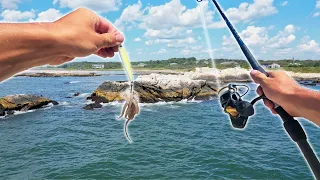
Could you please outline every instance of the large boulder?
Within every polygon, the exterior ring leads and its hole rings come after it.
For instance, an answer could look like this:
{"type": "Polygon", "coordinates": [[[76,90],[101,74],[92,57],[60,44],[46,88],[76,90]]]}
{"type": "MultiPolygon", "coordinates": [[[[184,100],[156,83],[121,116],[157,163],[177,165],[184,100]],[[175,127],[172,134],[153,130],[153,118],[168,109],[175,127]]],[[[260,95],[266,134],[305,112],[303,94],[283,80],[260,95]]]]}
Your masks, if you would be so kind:
{"type": "MultiPolygon", "coordinates": [[[[205,80],[194,80],[184,75],[169,75],[152,74],[148,75],[139,76],[134,83],[134,89],[138,94],[140,103],[150,103],[176,101],[180,101],[184,99],[190,100],[195,99],[199,99],[204,100],[209,99],[217,95],[217,87],[214,83],[210,83],[205,80]]],[[[122,101],[123,99],[121,93],[129,89],[129,83],[121,81],[117,82],[106,81],[95,90],[92,94],[90,99],[91,99],[97,103],[106,103],[114,101],[122,101]]]]}
{"type": "Polygon", "coordinates": [[[25,111],[29,110],[42,108],[42,107],[47,105],[50,103],[51,103],[55,105],[59,104],[57,102],[41,96],[29,95],[19,94],[21,95],[11,95],[3,97],[0,100],[0,116],[4,116],[6,114],[10,114],[10,112],[19,111],[25,111]]]}

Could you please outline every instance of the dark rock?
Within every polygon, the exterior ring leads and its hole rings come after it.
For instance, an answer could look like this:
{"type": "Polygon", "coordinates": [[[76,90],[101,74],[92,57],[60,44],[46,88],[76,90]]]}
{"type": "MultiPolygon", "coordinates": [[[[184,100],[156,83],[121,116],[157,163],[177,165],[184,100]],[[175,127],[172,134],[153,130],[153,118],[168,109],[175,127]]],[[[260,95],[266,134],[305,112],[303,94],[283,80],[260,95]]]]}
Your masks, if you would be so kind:
{"type": "Polygon", "coordinates": [[[93,104],[89,104],[84,107],[83,108],[83,109],[88,110],[94,110],[96,108],[102,108],[102,105],[98,103],[91,103],[93,104]]]}
{"type": "Polygon", "coordinates": [[[3,108],[1,104],[0,105],[0,116],[4,116],[5,114],[4,108],[3,108]]]}
{"type": "Polygon", "coordinates": [[[14,115],[15,111],[13,110],[9,110],[8,112],[7,110],[7,115],[14,115]]]}
{"type": "Polygon", "coordinates": [[[78,92],[73,94],[75,95],[73,96],[79,96],[81,94],[78,92]]]}
{"type": "Polygon", "coordinates": [[[51,100],[53,101],[51,103],[54,105],[58,105],[60,104],[56,101],[51,100]]]}

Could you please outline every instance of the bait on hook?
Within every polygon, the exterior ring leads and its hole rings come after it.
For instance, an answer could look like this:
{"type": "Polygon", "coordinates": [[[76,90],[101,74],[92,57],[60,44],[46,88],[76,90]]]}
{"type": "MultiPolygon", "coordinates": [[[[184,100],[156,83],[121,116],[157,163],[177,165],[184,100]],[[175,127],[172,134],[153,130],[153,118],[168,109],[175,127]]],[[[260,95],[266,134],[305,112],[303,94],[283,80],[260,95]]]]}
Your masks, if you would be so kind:
{"type": "Polygon", "coordinates": [[[134,83],[132,70],[130,61],[126,51],[122,45],[120,45],[119,48],[119,53],[122,64],[127,74],[128,78],[130,82],[129,87],[129,92],[124,92],[123,97],[125,101],[124,105],[123,106],[121,114],[119,118],[120,120],[123,116],[126,120],[124,126],[124,132],[127,139],[130,143],[132,142],[131,138],[129,136],[127,129],[130,121],[134,120],[135,115],[139,114],[140,109],[139,109],[137,93],[134,90],[134,83]]]}

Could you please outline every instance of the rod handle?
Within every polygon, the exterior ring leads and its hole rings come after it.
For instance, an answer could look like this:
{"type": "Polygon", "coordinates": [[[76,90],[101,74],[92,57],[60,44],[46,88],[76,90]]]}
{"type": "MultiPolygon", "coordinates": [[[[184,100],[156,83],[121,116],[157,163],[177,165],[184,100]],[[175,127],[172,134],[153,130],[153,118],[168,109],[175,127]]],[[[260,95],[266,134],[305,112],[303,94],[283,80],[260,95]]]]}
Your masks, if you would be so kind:
{"type": "Polygon", "coordinates": [[[282,119],[283,120],[283,124],[290,137],[296,142],[300,140],[306,140],[307,138],[307,137],[302,127],[298,121],[296,120],[290,115],[280,106],[279,106],[275,109],[276,111],[282,119]]]}

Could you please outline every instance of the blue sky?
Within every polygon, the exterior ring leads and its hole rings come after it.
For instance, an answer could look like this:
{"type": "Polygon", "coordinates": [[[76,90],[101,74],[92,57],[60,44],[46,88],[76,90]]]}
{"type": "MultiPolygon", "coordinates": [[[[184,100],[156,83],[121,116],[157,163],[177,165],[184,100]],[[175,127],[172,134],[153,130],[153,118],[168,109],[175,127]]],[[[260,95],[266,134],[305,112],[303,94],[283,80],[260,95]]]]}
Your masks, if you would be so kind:
{"type": "MultiPolygon", "coordinates": [[[[184,57],[209,58],[209,51],[213,54],[215,58],[244,58],[229,31],[215,9],[211,1],[204,0],[200,4],[195,0],[102,0],[0,0],[1,10],[1,22],[28,22],[39,21],[44,22],[56,20],[65,14],[79,7],[86,7],[106,18],[125,34],[125,46],[129,53],[131,60],[135,61],[168,59],[174,57],[184,57]],[[209,32],[211,48],[208,48],[205,38],[201,18],[201,11],[204,17],[209,32]]],[[[258,59],[287,59],[295,57],[297,59],[313,59],[320,60],[320,0],[310,0],[304,1],[296,0],[219,0],[220,4],[246,43],[258,59]]],[[[87,60],[92,61],[107,61],[95,56],[77,59],[79,61],[87,60]]],[[[117,61],[118,57],[107,60],[117,61]]]]}

